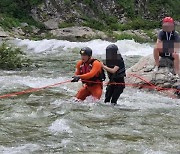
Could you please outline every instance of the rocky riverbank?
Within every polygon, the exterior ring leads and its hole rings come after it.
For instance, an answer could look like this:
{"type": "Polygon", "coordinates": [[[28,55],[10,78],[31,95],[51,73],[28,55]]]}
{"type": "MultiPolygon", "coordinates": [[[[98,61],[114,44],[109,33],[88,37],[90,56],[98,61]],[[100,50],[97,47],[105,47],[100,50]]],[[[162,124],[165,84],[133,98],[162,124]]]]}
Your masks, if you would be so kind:
{"type": "Polygon", "coordinates": [[[143,57],[139,60],[140,61],[127,70],[128,77],[126,78],[126,82],[128,83],[132,83],[140,87],[145,86],[150,86],[152,85],[164,88],[174,88],[180,85],[180,79],[175,76],[174,73],[173,65],[173,61],[167,58],[161,58],[160,61],[160,66],[158,71],[156,72],[154,72],[154,60],[153,55],[148,55],[150,56],[143,57]]]}
{"type": "MultiPolygon", "coordinates": [[[[21,26],[17,27],[13,27],[12,30],[6,31],[1,27],[0,28],[0,38],[3,39],[19,38],[24,39],[30,39],[34,40],[39,39],[57,39],[61,40],[78,41],[86,41],[94,39],[99,39],[113,41],[127,39],[134,39],[135,41],[146,42],[151,42],[155,41],[150,37],[148,35],[145,31],[141,30],[132,30],[118,31],[106,32],[98,30],[93,29],[85,26],[74,26],[70,27],[45,30],[40,29],[34,26],[31,26],[26,23],[22,23],[21,26]]],[[[153,36],[156,36],[158,30],[153,30],[152,32],[153,36]]]]}

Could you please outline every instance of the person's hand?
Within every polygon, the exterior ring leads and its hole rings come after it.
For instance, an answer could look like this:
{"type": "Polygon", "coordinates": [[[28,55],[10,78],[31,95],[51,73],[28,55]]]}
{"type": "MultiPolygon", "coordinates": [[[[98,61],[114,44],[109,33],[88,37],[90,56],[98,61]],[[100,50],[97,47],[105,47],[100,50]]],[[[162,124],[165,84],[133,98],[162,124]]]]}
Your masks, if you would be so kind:
{"type": "Polygon", "coordinates": [[[103,62],[101,62],[101,66],[104,67],[105,66],[103,62]]]}
{"type": "Polygon", "coordinates": [[[74,76],[71,78],[74,78],[70,81],[73,82],[78,82],[80,78],[79,76],[74,76]]]}

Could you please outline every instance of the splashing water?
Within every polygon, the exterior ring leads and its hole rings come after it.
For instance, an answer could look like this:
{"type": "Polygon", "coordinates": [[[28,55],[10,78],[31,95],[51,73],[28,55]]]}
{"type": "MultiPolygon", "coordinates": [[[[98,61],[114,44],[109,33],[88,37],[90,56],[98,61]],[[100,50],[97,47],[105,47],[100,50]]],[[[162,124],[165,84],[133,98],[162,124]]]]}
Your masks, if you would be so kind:
{"type": "MultiPolygon", "coordinates": [[[[0,138],[1,144],[0,149],[0,153],[5,154],[10,153],[14,154],[35,153],[119,153],[123,154],[127,153],[132,154],[170,154],[168,153],[176,154],[180,152],[180,118],[180,101],[163,96],[156,93],[151,93],[141,90],[134,89],[127,87],[118,101],[118,105],[114,107],[109,104],[103,104],[104,92],[100,101],[95,102],[90,97],[83,102],[78,102],[73,98],[77,91],[80,87],[82,83],[67,83],[62,85],[41,91],[0,100],[0,109],[1,125],[0,138]]],[[[46,40],[36,41],[15,39],[14,43],[26,50],[27,54],[29,54],[34,61],[39,67],[32,70],[10,71],[0,71],[0,77],[1,93],[6,93],[20,90],[28,88],[36,88],[50,84],[70,79],[73,74],[74,65],[78,58],[78,53],[71,52],[71,49],[80,48],[87,45],[93,49],[93,54],[102,56],[105,52],[105,49],[111,42],[99,40],[95,40],[87,42],[73,42],[57,40],[46,40]]],[[[153,48],[148,44],[141,44],[137,43],[132,40],[124,40],[115,42],[118,46],[120,51],[123,55],[147,55],[152,53],[153,48]]],[[[103,90],[105,93],[105,86],[103,90]]]]}

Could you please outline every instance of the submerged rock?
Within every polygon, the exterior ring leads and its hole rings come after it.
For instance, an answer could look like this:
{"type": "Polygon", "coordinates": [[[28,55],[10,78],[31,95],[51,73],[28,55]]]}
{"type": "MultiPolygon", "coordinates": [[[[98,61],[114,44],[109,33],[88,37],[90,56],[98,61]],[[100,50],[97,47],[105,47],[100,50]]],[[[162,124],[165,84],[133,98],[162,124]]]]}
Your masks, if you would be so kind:
{"type": "Polygon", "coordinates": [[[180,81],[176,76],[175,78],[173,66],[173,61],[167,58],[160,58],[160,66],[158,71],[156,72],[154,72],[154,60],[153,55],[149,55],[149,56],[141,58],[138,63],[137,63],[133,66],[127,70],[127,75],[126,82],[134,84],[140,87],[144,86],[148,86],[152,85],[164,88],[173,88],[178,86],[176,85],[180,85],[180,81]]]}

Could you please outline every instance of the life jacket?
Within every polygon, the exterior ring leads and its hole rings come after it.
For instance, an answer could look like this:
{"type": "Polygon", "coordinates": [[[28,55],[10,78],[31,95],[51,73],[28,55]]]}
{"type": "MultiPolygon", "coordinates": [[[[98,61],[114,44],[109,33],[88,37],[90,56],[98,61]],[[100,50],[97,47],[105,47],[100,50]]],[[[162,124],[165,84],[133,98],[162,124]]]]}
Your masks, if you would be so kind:
{"type": "MultiPolygon", "coordinates": [[[[89,63],[88,64],[86,63],[81,62],[83,63],[80,65],[80,72],[81,76],[83,74],[89,73],[92,69],[93,65],[93,62],[97,60],[98,59],[91,59],[89,63]]],[[[98,81],[96,82],[100,81],[101,82],[105,80],[106,78],[105,73],[103,69],[103,67],[100,72],[99,72],[93,77],[87,80],[90,81],[98,81]]],[[[83,83],[87,83],[89,82],[84,82],[83,80],[83,83]]]]}

